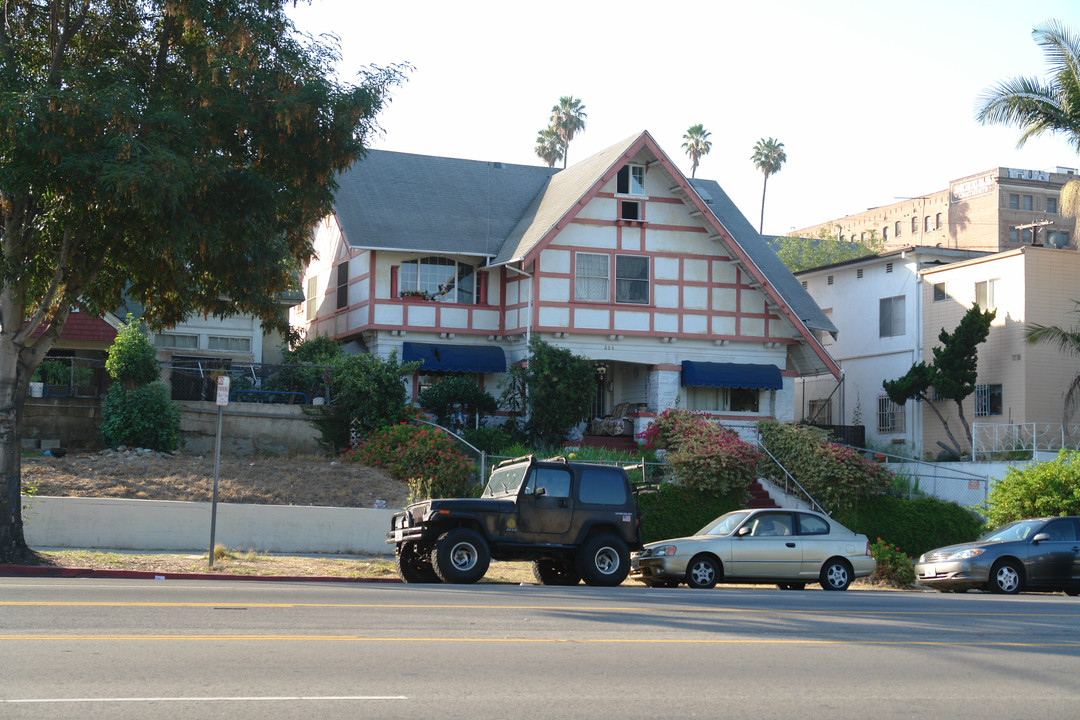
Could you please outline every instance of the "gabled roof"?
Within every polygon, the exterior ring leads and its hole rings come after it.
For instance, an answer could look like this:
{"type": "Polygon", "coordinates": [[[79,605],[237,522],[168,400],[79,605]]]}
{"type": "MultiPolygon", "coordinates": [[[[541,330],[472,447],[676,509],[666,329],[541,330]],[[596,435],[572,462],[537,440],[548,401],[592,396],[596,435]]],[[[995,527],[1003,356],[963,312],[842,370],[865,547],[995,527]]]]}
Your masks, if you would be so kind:
{"type": "Polygon", "coordinates": [[[378,249],[403,249],[444,254],[465,254],[493,257],[498,253],[520,217],[557,169],[553,168],[427,156],[396,152],[372,150],[362,160],[340,176],[334,204],[337,217],[346,240],[351,246],[378,249]]]}

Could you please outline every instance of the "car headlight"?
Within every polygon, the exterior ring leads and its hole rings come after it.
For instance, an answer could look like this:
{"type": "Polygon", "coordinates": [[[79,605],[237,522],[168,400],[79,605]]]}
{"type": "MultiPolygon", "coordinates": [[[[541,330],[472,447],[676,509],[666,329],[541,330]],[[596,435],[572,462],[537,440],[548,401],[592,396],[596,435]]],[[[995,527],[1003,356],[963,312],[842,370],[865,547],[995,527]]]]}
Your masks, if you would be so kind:
{"type": "Polygon", "coordinates": [[[945,560],[961,560],[975,557],[983,553],[985,549],[979,548],[969,548],[950,554],[945,560]]]}
{"type": "Polygon", "coordinates": [[[673,556],[676,552],[676,545],[662,545],[651,548],[650,553],[653,557],[666,556],[673,556]]]}

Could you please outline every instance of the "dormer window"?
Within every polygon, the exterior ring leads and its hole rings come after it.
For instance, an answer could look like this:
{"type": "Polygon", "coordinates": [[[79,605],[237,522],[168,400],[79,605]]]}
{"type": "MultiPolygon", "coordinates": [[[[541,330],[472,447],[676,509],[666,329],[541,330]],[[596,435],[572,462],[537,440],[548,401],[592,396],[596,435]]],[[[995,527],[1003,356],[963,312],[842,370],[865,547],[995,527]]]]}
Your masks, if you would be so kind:
{"type": "Polygon", "coordinates": [[[645,167],[640,165],[627,165],[618,171],[617,178],[616,193],[624,195],[636,195],[641,196],[645,195],[644,180],[645,182],[645,167]]]}

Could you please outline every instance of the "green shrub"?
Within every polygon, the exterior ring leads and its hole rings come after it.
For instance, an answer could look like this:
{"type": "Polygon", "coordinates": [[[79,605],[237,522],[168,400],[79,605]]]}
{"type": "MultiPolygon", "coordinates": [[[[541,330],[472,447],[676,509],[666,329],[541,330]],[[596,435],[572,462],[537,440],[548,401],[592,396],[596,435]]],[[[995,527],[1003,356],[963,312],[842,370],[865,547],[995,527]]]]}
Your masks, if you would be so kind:
{"type": "Polygon", "coordinates": [[[977,538],[982,528],[981,520],[968,510],[956,504],[928,497],[908,500],[887,495],[860,499],[853,505],[833,514],[836,520],[850,529],[871,538],[888,538],[891,544],[898,546],[914,557],[934,548],[971,541],[977,538]]]}
{"type": "Polygon", "coordinates": [[[712,520],[724,513],[744,507],[745,495],[740,493],[723,496],[699,492],[687,486],[665,482],[655,493],[643,493],[637,498],[642,515],[641,540],[646,543],[692,535],[712,520]]]}
{"type": "Polygon", "coordinates": [[[476,480],[474,464],[455,448],[455,443],[438,429],[402,423],[371,432],[358,446],[345,453],[348,460],[384,469],[394,478],[409,484],[412,499],[477,496],[481,488],[476,480]]]}
{"type": "Polygon", "coordinates": [[[160,379],[160,364],[156,358],[156,349],[153,345],[140,325],[135,323],[130,313],[126,322],[120,324],[115,340],[109,350],[105,366],[109,376],[129,389],[151,383],[160,379]]]}
{"type": "Polygon", "coordinates": [[[519,415],[524,413],[527,402],[528,417],[522,432],[536,445],[560,443],[569,429],[588,417],[595,389],[595,367],[592,362],[563,348],[558,348],[542,340],[537,334],[530,340],[528,364],[510,368],[501,401],[511,412],[519,415]]]}
{"type": "Polygon", "coordinates": [[[454,413],[459,410],[470,421],[478,413],[482,415],[494,413],[498,406],[494,397],[480,386],[473,377],[462,375],[448,375],[421,392],[418,399],[421,407],[435,414],[440,425],[452,427],[454,413]]]}
{"type": "Polygon", "coordinates": [[[1080,515],[1080,452],[1072,452],[1063,449],[1054,460],[1029,464],[1021,468],[1010,467],[1005,477],[993,485],[987,497],[985,514],[990,527],[997,527],[1016,520],[1046,516],[1080,515]]]}
{"type": "Polygon", "coordinates": [[[505,454],[501,451],[512,443],[509,433],[500,427],[480,427],[466,429],[462,434],[466,441],[475,447],[491,455],[496,454],[505,454]]]}
{"type": "Polygon", "coordinates": [[[164,452],[171,452],[180,445],[180,413],[178,407],[172,402],[169,389],[164,383],[156,382],[126,391],[120,382],[110,385],[103,405],[101,431],[103,444],[112,448],[122,445],[142,447],[164,452]]]}
{"type": "Polygon", "coordinates": [[[913,557],[906,554],[896,545],[890,545],[879,537],[871,545],[871,553],[877,563],[875,571],[871,576],[872,580],[900,588],[909,587],[915,583],[913,557]]]}
{"type": "MultiPolygon", "coordinates": [[[[810,495],[827,511],[843,510],[856,504],[860,499],[878,495],[890,487],[894,478],[885,465],[868,461],[853,449],[829,443],[827,431],[803,425],[783,425],[774,421],[761,421],[758,426],[764,445],[810,495]]],[[[761,475],[783,485],[786,476],[771,458],[764,458],[760,468],[761,475]]]]}

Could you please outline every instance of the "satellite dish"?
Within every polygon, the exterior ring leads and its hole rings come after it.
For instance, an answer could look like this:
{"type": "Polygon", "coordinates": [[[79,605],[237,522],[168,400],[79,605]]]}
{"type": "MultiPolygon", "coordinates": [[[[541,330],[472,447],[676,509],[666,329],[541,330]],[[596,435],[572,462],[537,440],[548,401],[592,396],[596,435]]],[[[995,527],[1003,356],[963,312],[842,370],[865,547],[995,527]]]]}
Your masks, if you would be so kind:
{"type": "Polygon", "coordinates": [[[1047,245],[1057,249],[1062,249],[1068,246],[1069,242],[1068,235],[1060,232],[1049,232],[1047,238],[1047,245]]]}

